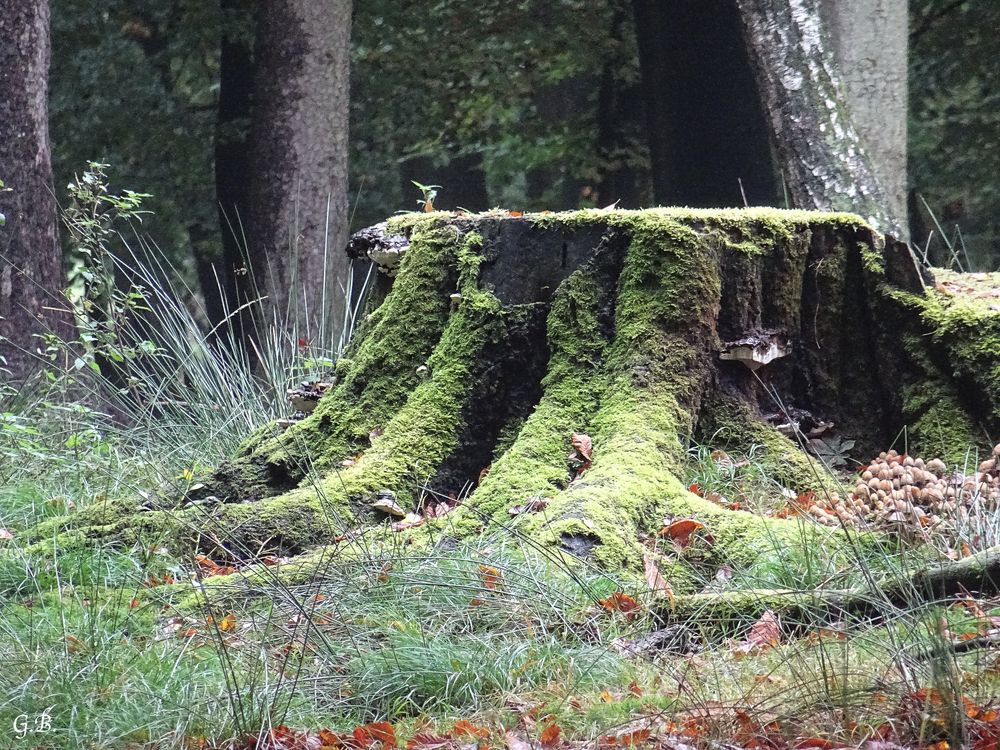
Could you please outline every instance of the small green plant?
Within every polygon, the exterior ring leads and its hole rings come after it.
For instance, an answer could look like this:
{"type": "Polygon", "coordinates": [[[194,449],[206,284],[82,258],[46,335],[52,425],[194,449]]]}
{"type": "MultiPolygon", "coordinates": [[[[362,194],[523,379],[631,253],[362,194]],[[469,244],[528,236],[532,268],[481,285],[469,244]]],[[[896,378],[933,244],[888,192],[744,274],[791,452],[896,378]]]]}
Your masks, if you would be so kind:
{"type": "Polygon", "coordinates": [[[77,369],[85,365],[97,369],[102,358],[116,364],[153,352],[156,346],[145,340],[130,346],[123,344],[121,331],[128,317],[147,310],[142,287],[118,288],[113,248],[122,244],[118,225],[141,220],[146,211],[141,209],[142,201],[150,195],[125,189],[119,196],[110,192],[105,164],[89,162],[87,170],[68,184],[69,204],[62,212],[63,222],[68,232],[71,263],[69,296],[77,329],[77,339],[71,342],[62,342],[52,336],[48,337],[49,346],[56,349],[72,349],[76,354],[73,360],[77,369]]]}
{"type": "Polygon", "coordinates": [[[414,186],[421,192],[422,198],[417,200],[418,206],[419,204],[424,212],[430,212],[434,210],[433,203],[437,196],[441,186],[437,185],[425,185],[416,181],[411,181],[414,186]]]}

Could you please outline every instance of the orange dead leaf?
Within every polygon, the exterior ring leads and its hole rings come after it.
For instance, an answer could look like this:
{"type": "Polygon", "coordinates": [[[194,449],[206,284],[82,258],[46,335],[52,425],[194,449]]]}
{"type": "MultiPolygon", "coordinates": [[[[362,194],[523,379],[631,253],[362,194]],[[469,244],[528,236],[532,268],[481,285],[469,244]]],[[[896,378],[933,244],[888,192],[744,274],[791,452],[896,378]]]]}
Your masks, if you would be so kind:
{"type": "Polygon", "coordinates": [[[521,217],[525,214],[521,211],[513,211],[513,210],[508,212],[510,217],[521,217]]]}
{"type": "Polygon", "coordinates": [[[618,737],[618,742],[622,745],[628,747],[633,747],[644,743],[651,739],[652,733],[650,729],[638,729],[631,732],[626,733],[618,737]]]}
{"type": "Polygon", "coordinates": [[[452,735],[457,736],[467,736],[485,739],[489,737],[491,733],[489,727],[478,726],[467,720],[462,719],[456,721],[452,729],[452,735]]]}
{"type": "Polygon", "coordinates": [[[637,613],[640,609],[640,605],[635,599],[628,595],[620,592],[614,592],[608,597],[599,601],[599,604],[605,609],[609,611],[619,611],[629,620],[634,619],[637,613]]]}
{"type": "Polygon", "coordinates": [[[663,527],[659,533],[662,536],[670,538],[677,547],[682,548],[686,547],[691,543],[692,535],[698,530],[704,528],[705,525],[693,519],[677,519],[663,527]]]}
{"type": "Polygon", "coordinates": [[[484,587],[491,590],[495,590],[498,586],[501,576],[500,571],[495,567],[484,565],[480,565],[479,568],[484,587]]]}
{"type": "Polygon", "coordinates": [[[395,732],[392,724],[385,722],[377,722],[356,727],[353,732],[353,736],[355,740],[361,748],[368,748],[377,743],[382,745],[383,750],[387,750],[396,746],[396,741],[395,732]]]}
{"type": "Polygon", "coordinates": [[[222,618],[218,623],[218,627],[220,631],[225,632],[234,631],[236,624],[236,618],[234,614],[230,613],[222,618]]]}
{"type": "Polygon", "coordinates": [[[732,648],[733,654],[738,655],[749,654],[764,651],[778,644],[781,636],[780,625],[777,615],[768,609],[752,627],[746,639],[732,648]]]}
{"type": "Polygon", "coordinates": [[[65,641],[67,645],[67,651],[70,653],[78,653],[84,649],[84,644],[78,637],[71,635],[65,635],[65,641]]]}
{"type": "Polygon", "coordinates": [[[545,725],[539,736],[539,740],[543,748],[550,748],[554,746],[558,743],[561,731],[559,725],[553,720],[549,720],[545,725]]]}

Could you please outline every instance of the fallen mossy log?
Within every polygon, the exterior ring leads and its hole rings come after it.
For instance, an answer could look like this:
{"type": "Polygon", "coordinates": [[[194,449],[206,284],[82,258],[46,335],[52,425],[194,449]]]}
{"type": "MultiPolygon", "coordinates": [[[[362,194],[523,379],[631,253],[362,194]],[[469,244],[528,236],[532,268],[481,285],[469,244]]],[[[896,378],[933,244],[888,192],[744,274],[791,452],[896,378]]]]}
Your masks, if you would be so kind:
{"type": "MultiPolygon", "coordinates": [[[[643,537],[656,534],[664,517],[696,518],[712,531],[713,545],[696,567],[684,554],[663,561],[663,571],[679,594],[697,591],[704,573],[724,564],[749,564],[779,544],[839,545],[846,539],[838,531],[732,510],[690,493],[681,479],[687,446],[695,439],[725,447],[761,446],[761,461],[786,488],[831,491],[838,483],[762,416],[786,403],[820,416],[854,439],[860,452],[886,448],[905,429],[909,450],[936,454],[945,435],[951,449],[982,443],[1000,428],[994,385],[1000,348],[989,354],[977,343],[957,376],[946,365],[957,344],[927,338],[928,320],[948,319],[949,304],[926,290],[909,254],[851,215],[755,209],[709,211],[656,209],[527,215],[431,213],[399,217],[355,247],[357,253],[388,242],[394,264],[316,410],[284,431],[266,428],[247,439],[239,454],[176,501],[139,509],[120,503],[45,522],[23,534],[28,541],[69,545],[111,538],[129,543],[157,536],[173,545],[242,558],[265,552],[296,554],[328,542],[352,528],[386,521],[371,505],[380,493],[389,493],[405,511],[422,512],[433,498],[461,500],[447,516],[405,533],[418,542],[427,531],[463,539],[508,528],[552,549],[591,560],[609,571],[642,570],[643,537]],[[735,342],[780,336],[783,355],[759,369],[719,356],[735,342]],[[592,462],[582,474],[566,467],[572,433],[586,433],[593,441],[592,462]],[[545,511],[511,517],[510,510],[532,498],[545,499],[545,511]],[[973,356],[983,362],[982,378],[972,364],[973,356]]],[[[973,319],[988,336],[1000,328],[1000,317],[983,306],[961,311],[962,324],[973,319]]]]}
{"type": "Polygon", "coordinates": [[[700,622],[723,626],[728,622],[734,621],[745,626],[768,610],[793,622],[805,622],[814,626],[821,621],[832,622],[844,617],[879,619],[890,616],[894,610],[930,605],[945,605],[959,598],[982,596],[987,597],[1000,594],[1000,544],[959,560],[927,565],[911,572],[900,571],[898,575],[879,578],[872,586],[847,589],[820,588],[808,590],[774,589],[748,589],[689,594],[677,596],[656,610],[657,619],[665,623],[683,623],[700,622]]]}

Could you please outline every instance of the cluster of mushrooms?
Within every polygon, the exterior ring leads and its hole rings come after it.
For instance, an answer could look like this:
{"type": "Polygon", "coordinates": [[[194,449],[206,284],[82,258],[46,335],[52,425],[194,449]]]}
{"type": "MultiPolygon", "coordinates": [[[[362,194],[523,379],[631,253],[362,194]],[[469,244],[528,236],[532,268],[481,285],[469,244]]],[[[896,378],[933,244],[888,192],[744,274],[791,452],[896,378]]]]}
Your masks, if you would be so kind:
{"type": "Polygon", "coordinates": [[[808,513],[824,525],[873,526],[901,531],[918,531],[968,519],[970,512],[995,510],[1000,507],[1000,445],[996,445],[989,458],[983,461],[976,472],[966,475],[959,472],[949,473],[946,464],[939,459],[924,460],[890,451],[881,453],[864,468],[858,477],[853,492],[845,499],[834,493],[810,497],[808,513]]]}

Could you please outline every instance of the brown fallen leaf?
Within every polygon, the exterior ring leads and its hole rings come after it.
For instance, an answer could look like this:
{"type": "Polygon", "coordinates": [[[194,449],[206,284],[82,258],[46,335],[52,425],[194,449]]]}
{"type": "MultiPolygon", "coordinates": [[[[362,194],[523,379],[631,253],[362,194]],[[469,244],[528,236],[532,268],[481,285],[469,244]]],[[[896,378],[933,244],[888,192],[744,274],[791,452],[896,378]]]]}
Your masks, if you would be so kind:
{"type": "Polygon", "coordinates": [[[391,524],[391,531],[398,532],[417,527],[421,525],[425,522],[425,518],[419,514],[413,513],[408,513],[402,520],[391,524]]]}
{"type": "Polygon", "coordinates": [[[732,647],[733,655],[743,655],[765,651],[777,645],[780,641],[781,636],[780,623],[777,615],[768,609],[752,627],[746,639],[732,647]]]}
{"type": "Polygon", "coordinates": [[[552,748],[558,744],[561,732],[561,729],[553,718],[549,718],[545,724],[539,736],[539,741],[543,748],[552,748]]]}
{"type": "Polygon", "coordinates": [[[682,549],[688,546],[691,542],[693,533],[698,530],[704,528],[705,525],[693,519],[679,519],[673,521],[666,525],[660,530],[659,535],[670,538],[677,547],[682,549]]]}
{"type": "Polygon", "coordinates": [[[640,609],[639,603],[632,597],[621,592],[614,592],[608,597],[599,601],[599,604],[605,609],[609,611],[616,611],[620,612],[629,620],[633,620],[640,609]]]}
{"type": "Polygon", "coordinates": [[[571,443],[577,454],[586,461],[590,462],[592,458],[592,453],[593,447],[592,440],[587,434],[581,433],[573,433],[571,443]]]}
{"type": "Polygon", "coordinates": [[[504,735],[505,743],[508,749],[509,750],[534,750],[528,741],[518,734],[510,730],[507,730],[504,735]]]}
{"type": "Polygon", "coordinates": [[[548,505],[550,499],[538,496],[534,496],[529,498],[524,504],[511,507],[508,511],[510,516],[516,516],[527,513],[535,513],[540,511],[548,505]]]}
{"type": "Polygon", "coordinates": [[[661,574],[655,559],[652,555],[646,554],[643,557],[645,572],[645,579],[651,590],[657,596],[665,596],[671,601],[673,601],[673,593],[671,585],[661,574]]]}
{"type": "Polygon", "coordinates": [[[494,567],[486,565],[480,565],[479,568],[480,574],[485,588],[491,590],[495,590],[498,586],[501,576],[500,571],[494,567]]]}

